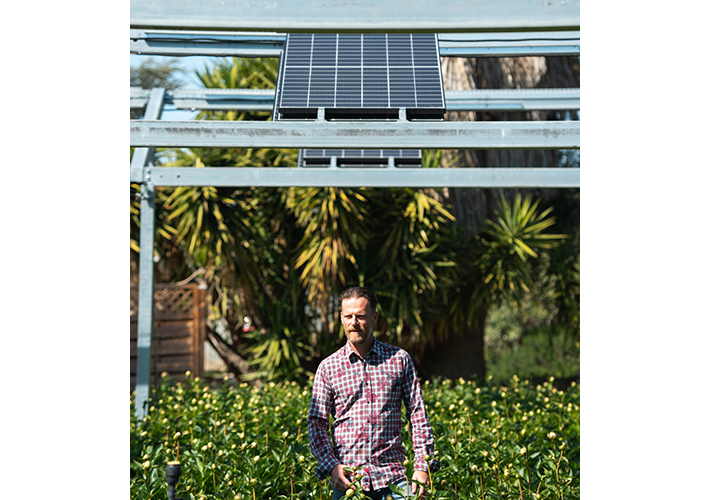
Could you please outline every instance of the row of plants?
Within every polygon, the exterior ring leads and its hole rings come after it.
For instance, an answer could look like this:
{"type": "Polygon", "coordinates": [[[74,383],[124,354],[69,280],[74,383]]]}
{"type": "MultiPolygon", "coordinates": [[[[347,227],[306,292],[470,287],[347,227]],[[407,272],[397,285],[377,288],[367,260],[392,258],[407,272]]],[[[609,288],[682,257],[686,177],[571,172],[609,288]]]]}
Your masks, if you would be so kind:
{"type": "MultiPolygon", "coordinates": [[[[131,395],[130,450],[130,494],[132,499],[167,499],[166,463],[178,461],[183,471],[177,486],[178,496],[186,500],[231,499],[328,499],[333,496],[329,480],[319,481],[314,474],[316,463],[308,448],[307,417],[311,388],[294,382],[271,383],[260,386],[231,383],[226,377],[223,383],[210,385],[188,372],[182,381],[176,382],[166,376],[152,389],[145,418],[137,419],[134,414],[135,395],[131,395]]],[[[504,385],[463,380],[440,379],[422,382],[423,394],[436,439],[434,456],[443,466],[433,475],[429,498],[454,499],[579,499],[580,477],[580,392],[577,383],[560,390],[552,378],[539,385],[514,376],[504,385]]],[[[408,458],[404,464],[411,479],[413,456],[409,426],[403,420],[403,435],[408,458]]],[[[356,487],[352,495],[360,495],[356,487]]]]}

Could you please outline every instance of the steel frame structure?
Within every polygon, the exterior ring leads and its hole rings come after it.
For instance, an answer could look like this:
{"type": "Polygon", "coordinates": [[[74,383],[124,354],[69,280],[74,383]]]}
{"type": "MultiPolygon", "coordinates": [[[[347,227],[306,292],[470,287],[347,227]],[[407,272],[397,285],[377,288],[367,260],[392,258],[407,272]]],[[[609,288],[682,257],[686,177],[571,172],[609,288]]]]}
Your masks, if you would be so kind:
{"type": "MultiPolygon", "coordinates": [[[[144,119],[131,122],[130,144],[135,148],[130,165],[130,181],[141,185],[138,328],[135,412],[139,419],[146,415],[150,381],[153,310],[153,253],[155,233],[155,186],[191,186],[494,187],[580,187],[580,169],[542,168],[477,168],[430,169],[395,167],[354,168],[342,167],[278,168],[164,168],[153,166],[154,147],[258,147],[420,149],[526,148],[577,149],[581,146],[579,122],[409,122],[403,119],[393,122],[243,122],[167,122],[159,120],[166,102],[182,109],[246,109],[271,112],[275,95],[268,91],[139,91],[131,89],[131,108],[146,108],[144,119]]],[[[278,57],[285,36],[276,32],[440,32],[440,55],[457,57],[556,55],[579,54],[580,0],[553,0],[546,2],[442,0],[435,5],[428,0],[381,2],[286,1],[234,0],[226,4],[220,0],[131,0],[131,53],[167,55],[208,55],[250,57],[278,57]]],[[[447,109],[453,111],[476,110],[516,111],[535,109],[579,110],[579,89],[554,89],[546,91],[447,91],[447,109]]]]}
{"type": "MultiPolygon", "coordinates": [[[[278,57],[283,49],[286,35],[277,33],[224,32],[212,31],[141,30],[130,30],[130,49],[133,54],[172,56],[183,56],[194,55],[224,57],[278,57]]],[[[511,56],[580,55],[580,33],[576,31],[546,31],[544,32],[468,33],[456,33],[438,34],[440,55],[452,57],[500,57],[511,56]]]]}
{"type": "Polygon", "coordinates": [[[429,0],[416,0],[381,2],[358,0],[346,2],[331,0],[306,0],[292,1],[232,0],[228,3],[221,0],[131,0],[130,28],[145,29],[219,30],[275,32],[431,32],[435,33],[454,32],[475,32],[580,30],[580,0],[550,0],[536,2],[521,0],[498,0],[494,2],[487,0],[441,0],[434,4],[429,0]]]}
{"type": "MultiPolygon", "coordinates": [[[[445,90],[445,96],[447,111],[522,111],[545,110],[574,111],[580,109],[580,89],[505,89],[463,90],[445,90]]],[[[272,111],[274,103],[275,89],[178,89],[165,92],[164,103],[172,105],[177,109],[186,110],[227,110],[272,111]]],[[[150,91],[132,86],[130,97],[131,109],[141,109],[146,107],[150,91]]]]}

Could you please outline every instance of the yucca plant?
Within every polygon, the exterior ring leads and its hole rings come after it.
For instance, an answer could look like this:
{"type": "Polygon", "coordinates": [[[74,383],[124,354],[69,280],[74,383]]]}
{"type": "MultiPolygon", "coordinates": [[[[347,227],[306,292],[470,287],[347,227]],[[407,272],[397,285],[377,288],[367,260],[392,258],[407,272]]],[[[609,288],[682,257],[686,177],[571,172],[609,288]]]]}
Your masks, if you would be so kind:
{"type": "Polygon", "coordinates": [[[531,279],[527,262],[530,257],[537,258],[538,254],[536,250],[553,248],[567,236],[559,234],[550,234],[543,232],[555,223],[555,217],[547,217],[553,209],[550,207],[538,213],[539,200],[533,202],[530,195],[523,198],[517,193],[511,205],[500,195],[494,207],[495,220],[486,220],[482,229],[483,237],[479,239],[483,249],[478,266],[485,284],[487,293],[493,296],[503,293],[514,293],[520,289],[529,291],[528,285],[531,279]]]}

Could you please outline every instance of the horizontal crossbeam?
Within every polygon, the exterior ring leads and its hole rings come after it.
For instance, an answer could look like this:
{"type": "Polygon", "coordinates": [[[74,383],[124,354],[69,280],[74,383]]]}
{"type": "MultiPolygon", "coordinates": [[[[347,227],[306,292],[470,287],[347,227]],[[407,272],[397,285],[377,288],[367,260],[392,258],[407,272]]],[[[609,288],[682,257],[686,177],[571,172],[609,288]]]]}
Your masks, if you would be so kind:
{"type": "MultiPolygon", "coordinates": [[[[551,110],[576,110],[580,108],[580,89],[504,89],[500,90],[445,90],[446,107],[448,111],[508,111],[551,110]]],[[[275,90],[247,89],[193,89],[166,91],[165,102],[174,105],[177,109],[196,110],[234,110],[269,111],[273,109],[275,90]]],[[[135,110],[146,106],[149,90],[133,87],[131,91],[131,108],[135,110]]]]}
{"type": "Polygon", "coordinates": [[[349,149],[575,149],[580,147],[580,123],[575,121],[475,122],[374,122],[234,121],[162,121],[132,120],[130,126],[130,146],[135,147],[212,147],[349,149]]]}
{"type": "Polygon", "coordinates": [[[176,168],[152,167],[146,169],[145,174],[155,186],[280,187],[380,187],[384,188],[405,187],[421,188],[466,187],[489,188],[521,188],[525,187],[572,188],[580,186],[580,170],[568,168],[424,168],[382,167],[360,168],[351,167],[295,168],[244,168],[228,167],[194,168],[188,167],[176,168]]]}
{"type": "Polygon", "coordinates": [[[286,35],[273,33],[231,33],[188,31],[151,30],[130,30],[130,52],[134,54],[170,56],[188,56],[193,55],[223,57],[280,57],[284,47],[286,35]]]}
{"type": "Polygon", "coordinates": [[[580,88],[571,88],[569,89],[505,89],[483,90],[445,90],[445,101],[447,111],[521,111],[544,110],[580,110],[580,88]]]}
{"type": "Polygon", "coordinates": [[[429,0],[411,0],[385,1],[355,0],[346,2],[330,0],[273,0],[268,2],[258,0],[131,0],[130,5],[130,28],[138,29],[224,30],[274,32],[469,32],[563,30],[580,30],[580,0],[549,0],[536,2],[515,0],[440,0],[436,2],[429,0]]]}
{"type": "Polygon", "coordinates": [[[440,56],[454,57],[500,57],[523,56],[549,56],[580,55],[580,31],[559,31],[557,32],[530,32],[508,33],[468,33],[464,34],[452,33],[438,35],[440,56]]]}
{"type": "MultiPolygon", "coordinates": [[[[130,30],[130,52],[134,54],[170,56],[188,56],[193,55],[223,57],[279,57],[283,50],[286,35],[274,33],[158,30],[130,30]]],[[[458,57],[556,56],[565,55],[580,55],[580,31],[555,31],[551,32],[476,33],[444,33],[438,35],[440,55],[458,57]]]]}

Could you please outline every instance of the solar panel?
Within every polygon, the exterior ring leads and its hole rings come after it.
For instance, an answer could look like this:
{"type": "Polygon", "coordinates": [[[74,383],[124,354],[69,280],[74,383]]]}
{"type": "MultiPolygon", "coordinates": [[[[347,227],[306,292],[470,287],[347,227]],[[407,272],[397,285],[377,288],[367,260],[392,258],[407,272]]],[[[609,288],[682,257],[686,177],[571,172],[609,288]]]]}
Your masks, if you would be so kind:
{"type": "Polygon", "coordinates": [[[387,150],[365,149],[300,149],[298,160],[298,167],[324,167],[331,166],[334,160],[336,166],[347,167],[372,167],[392,165],[398,167],[421,167],[421,150],[387,150]]]}
{"type": "Polygon", "coordinates": [[[279,72],[274,119],[316,119],[319,107],[324,110],[326,119],[397,119],[401,108],[406,109],[408,119],[443,119],[445,108],[437,38],[435,34],[288,34],[279,72]]]}

